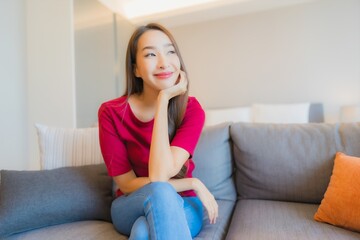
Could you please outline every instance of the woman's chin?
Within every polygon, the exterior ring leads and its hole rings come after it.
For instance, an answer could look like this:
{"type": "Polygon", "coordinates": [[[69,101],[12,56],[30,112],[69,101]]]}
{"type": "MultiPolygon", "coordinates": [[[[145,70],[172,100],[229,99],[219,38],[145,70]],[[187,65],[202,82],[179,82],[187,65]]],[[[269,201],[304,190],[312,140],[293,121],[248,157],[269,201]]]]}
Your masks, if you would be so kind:
{"type": "Polygon", "coordinates": [[[160,82],[159,82],[158,86],[159,90],[162,90],[167,89],[172,87],[176,84],[176,80],[172,80],[168,79],[170,80],[163,80],[160,82]]]}

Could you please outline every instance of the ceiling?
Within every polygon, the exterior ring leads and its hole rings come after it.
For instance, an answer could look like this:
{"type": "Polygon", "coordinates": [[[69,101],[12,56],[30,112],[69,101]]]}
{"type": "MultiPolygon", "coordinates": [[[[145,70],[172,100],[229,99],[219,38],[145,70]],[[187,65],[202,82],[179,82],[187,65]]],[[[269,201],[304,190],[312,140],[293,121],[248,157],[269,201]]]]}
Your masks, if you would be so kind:
{"type": "Polygon", "coordinates": [[[315,0],[220,0],[217,1],[185,8],[178,9],[161,13],[141,16],[133,19],[129,19],[133,24],[138,25],[153,21],[161,23],[167,26],[174,26],[185,25],[193,23],[206,21],[251,13],[284,7],[301,3],[313,1],[315,0]]]}
{"type": "MultiPolygon", "coordinates": [[[[144,6],[144,0],[74,0],[74,16],[75,26],[93,25],[94,24],[98,25],[112,20],[111,16],[112,12],[109,7],[126,19],[135,25],[139,25],[150,22],[157,22],[165,25],[169,27],[184,25],[239,15],[279,8],[317,0],[205,0],[197,0],[193,0],[193,5],[186,6],[183,4],[180,8],[169,7],[167,11],[156,9],[151,9],[156,13],[143,13],[139,15],[139,11],[150,7],[144,6]],[[139,10],[134,16],[126,16],[126,2],[131,2],[132,12],[139,10]],[[136,3],[140,4],[139,6],[133,5],[136,3]]],[[[150,2],[155,6],[159,6],[153,1],[145,0],[149,3],[150,2]]]]}

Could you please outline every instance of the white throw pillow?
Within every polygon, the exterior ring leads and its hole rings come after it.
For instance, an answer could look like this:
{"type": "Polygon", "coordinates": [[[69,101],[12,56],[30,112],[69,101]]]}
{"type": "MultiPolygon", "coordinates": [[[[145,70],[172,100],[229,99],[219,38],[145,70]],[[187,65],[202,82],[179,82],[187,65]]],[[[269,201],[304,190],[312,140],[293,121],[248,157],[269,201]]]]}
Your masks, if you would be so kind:
{"type": "Polygon", "coordinates": [[[98,127],[88,128],[62,128],[50,127],[39,124],[35,124],[37,130],[40,149],[40,153],[41,169],[51,169],[69,166],[79,166],[104,163],[99,144],[98,127]]]}
{"type": "Polygon", "coordinates": [[[225,122],[251,122],[252,117],[251,116],[251,108],[249,107],[237,107],[235,108],[213,109],[211,109],[205,110],[206,117],[205,122],[205,126],[209,126],[214,125],[225,122]]]}
{"type": "Polygon", "coordinates": [[[297,104],[252,104],[252,110],[253,122],[258,123],[309,123],[309,113],[310,103],[301,103],[297,104]]]}

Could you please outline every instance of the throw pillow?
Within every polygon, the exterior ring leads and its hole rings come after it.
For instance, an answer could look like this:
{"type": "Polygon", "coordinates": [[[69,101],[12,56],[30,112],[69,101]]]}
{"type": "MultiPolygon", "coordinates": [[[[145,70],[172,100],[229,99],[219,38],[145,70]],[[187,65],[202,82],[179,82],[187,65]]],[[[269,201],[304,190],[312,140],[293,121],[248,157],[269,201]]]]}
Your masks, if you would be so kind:
{"type": "Polygon", "coordinates": [[[309,123],[309,115],[310,103],[301,103],[299,104],[253,104],[252,107],[253,122],[258,123],[309,123]]]}
{"type": "Polygon", "coordinates": [[[98,127],[88,128],[78,128],[78,129],[50,127],[39,124],[35,124],[38,134],[40,153],[41,169],[51,169],[68,166],[80,166],[94,164],[100,164],[104,162],[101,153],[98,134],[98,127]]]}
{"type": "Polygon", "coordinates": [[[206,119],[205,120],[205,126],[209,126],[216,125],[221,123],[230,122],[250,122],[252,121],[251,116],[251,108],[249,107],[235,107],[235,108],[213,109],[209,109],[205,110],[206,119]]]}
{"type": "Polygon", "coordinates": [[[104,164],[75,167],[67,167],[50,170],[32,171],[22,171],[2,170],[1,173],[2,182],[0,188],[0,239],[5,236],[17,233],[47,226],[70,222],[86,220],[101,220],[110,221],[110,210],[112,199],[112,179],[108,176],[106,168],[104,164]]]}
{"type": "Polygon", "coordinates": [[[323,222],[356,231],[360,231],[360,164],[360,158],[346,155],[346,154],[338,152],[335,159],[333,172],[331,177],[330,182],[323,199],[314,217],[315,221],[323,222]]]}

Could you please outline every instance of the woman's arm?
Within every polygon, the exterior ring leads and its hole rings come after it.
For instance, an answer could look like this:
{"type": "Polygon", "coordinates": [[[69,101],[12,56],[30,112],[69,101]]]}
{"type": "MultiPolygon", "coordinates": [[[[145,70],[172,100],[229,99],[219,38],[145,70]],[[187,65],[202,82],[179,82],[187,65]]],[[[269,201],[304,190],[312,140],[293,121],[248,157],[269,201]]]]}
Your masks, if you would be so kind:
{"type": "Polygon", "coordinates": [[[150,150],[149,163],[149,175],[150,181],[167,181],[178,173],[183,165],[190,155],[186,150],[178,147],[171,147],[170,144],[168,134],[168,104],[170,99],[185,92],[187,88],[187,79],[182,71],[180,75],[179,83],[172,87],[161,91],[158,96],[157,103],[156,113],[155,113],[153,130],[150,150]]]}
{"type": "Polygon", "coordinates": [[[210,219],[210,224],[215,224],[218,216],[218,205],[214,197],[207,188],[199,179],[195,178],[185,178],[181,179],[170,179],[169,182],[178,192],[189,190],[194,190],[204,206],[208,213],[209,221],[210,219]]]}
{"type": "MultiPolygon", "coordinates": [[[[203,204],[208,213],[210,223],[216,223],[216,219],[218,216],[218,206],[216,201],[214,197],[200,180],[196,178],[183,178],[181,179],[170,179],[168,182],[174,187],[177,192],[181,192],[189,190],[194,190],[203,204]]],[[[134,191],[149,183],[150,183],[150,179],[146,177],[136,177],[135,173],[132,170],[127,173],[114,177],[114,181],[115,181],[117,185],[124,194],[129,194],[134,191]]]]}
{"type": "Polygon", "coordinates": [[[129,172],[113,177],[113,179],[118,187],[122,193],[127,194],[129,194],[133,192],[147,184],[151,182],[150,181],[148,177],[137,177],[132,169],[129,172]]]}

